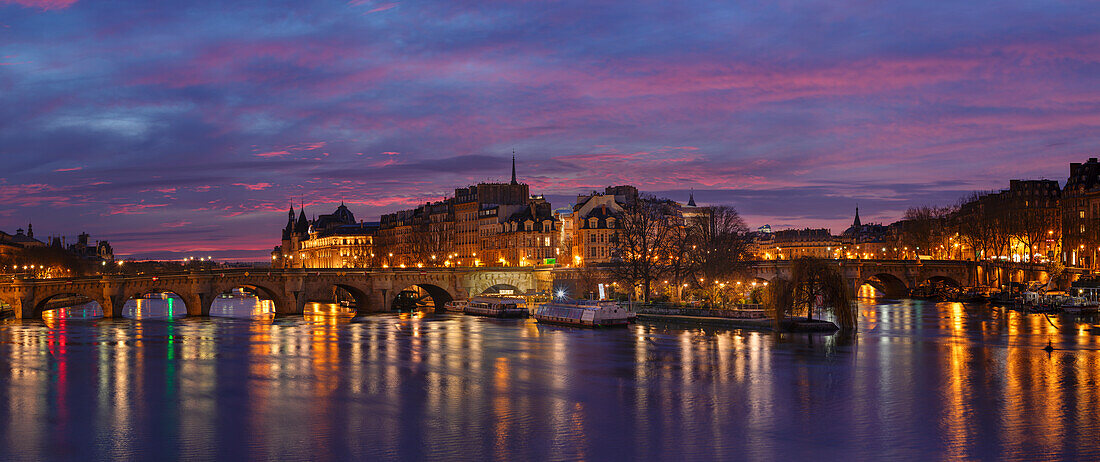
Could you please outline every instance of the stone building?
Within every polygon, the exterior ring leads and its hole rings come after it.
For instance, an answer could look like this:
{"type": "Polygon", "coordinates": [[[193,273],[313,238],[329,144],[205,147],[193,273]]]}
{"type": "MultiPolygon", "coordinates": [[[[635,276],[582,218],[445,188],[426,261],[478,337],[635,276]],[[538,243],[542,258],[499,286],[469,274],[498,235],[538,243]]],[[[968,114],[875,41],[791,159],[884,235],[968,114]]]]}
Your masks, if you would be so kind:
{"type": "Polygon", "coordinates": [[[528,185],[518,182],[516,175],[515,160],[513,156],[512,177],[510,183],[480,183],[474,186],[455,189],[454,204],[454,245],[453,260],[455,264],[462,266],[472,266],[482,264],[493,264],[504,256],[498,255],[486,256],[482,250],[488,240],[500,229],[500,225],[513,214],[526,208],[531,200],[528,185]]]}
{"type": "Polygon", "coordinates": [[[782,230],[774,232],[772,244],[776,248],[765,251],[765,257],[771,256],[764,259],[794,259],[804,256],[826,259],[835,258],[845,258],[845,256],[837,256],[835,249],[841,247],[842,241],[831,234],[829,229],[822,228],[816,229],[806,228],[804,229],[782,230]]]}
{"type": "Polygon", "coordinates": [[[381,264],[385,267],[439,266],[445,263],[453,253],[454,244],[455,216],[453,198],[427,204],[414,209],[404,210],[384,215],[380,219],[377,244],[377,251],[381,264]]]}
{"type": "Polygon", "coordinates": [[[76,257],[81,259],[99,261],[114,261],[113,249],[107,240],[102,240],[91,244],[90,239],[90,235],[86,233],[82,233],[77,236],[77,242],[65,247],[63,237],[54,237],[50,239],[50,245],[57,248],[64,248],[67,252],[76,257]]]}
{"type": "Polygon", "coordinates": [[[375,266],[374,249],[374,236],[379,225],[372,223],[357,223],[353,213],[342,203],[332,214],[323,215],[311,221],[306,218],[304,207],[295,219],[293,207],[289,208],[287,224],[283,231],[281,245],[274,248],[272,252],[272,266],[278,268],[362,268],[375,266]]]}
{"type": "Polygon", "coordinates": [[[1068,266],[1091,268],[1099,267],[1097,258],[1100,254],[1100,164],[1096,158],[1090,158],[1086,163],[1071,163],[1069,176],[1061,194],[1061,221],[1064,263],[1068,266]]]}
{"type": "Polygon", "coordinates": [[[623,208],[638,200],[638,190],[631,185],[606,187],[603,193],[595,192],[585,195],[578,195],[576,204],[571,215],[573,233],[572,238],[572,262],[568,262],[575,266],[590,266],[610,263],[614,257],[615,235],[622,227],[623,208]]]}
{"type": "Polygon", "coordinates": [[[17,229],[15,235],[10,235],[6,233],[0,232],[0,244],[14,248],[46,247],[45,243],[34,238],[33,225],[29,223],[26,232],[21,228],[17,229]]]}
{"type": "Polygon", "coordinates": [[[497,223],[488,222],[486,232],[482,239],[482,254],[490,265],[497,264],[509,266],[532,266],[544,264],[553,264],[560,253],[559,246],[559,225],[551,211],[550,204],[540,197],[534,197],[526,207],[517,210],[510,206],[503,206],[511,210],[507,217],[497,223]]]}
{"type": "Polygon", "coordinates": [[[888,231],[888,226],[876,223],[862,223],[859,214],[859,210],[856,206],[854,223],[839,236],[840,247],[833,247],[830,258],[881,259],[891,258],[893,254],[887,247],[886,238],[888,231]]]}

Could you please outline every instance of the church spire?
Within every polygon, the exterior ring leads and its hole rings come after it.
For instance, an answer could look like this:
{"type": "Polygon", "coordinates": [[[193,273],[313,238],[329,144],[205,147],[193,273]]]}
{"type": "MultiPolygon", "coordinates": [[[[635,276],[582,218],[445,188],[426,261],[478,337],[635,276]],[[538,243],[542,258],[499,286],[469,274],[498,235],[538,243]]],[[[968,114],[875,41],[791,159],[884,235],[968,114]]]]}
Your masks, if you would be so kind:
{"type": "Polygon", "coordinates": [[[854,221],[852,226],[855,227],[861,227],[861,221],[860,221],[858,205],[857,204],[856,208],[854,221]]]}
{"type": "Polygon", "coordinates": [[[515,152],[513,148],[512,165],[511,185],[516,185],[518,184],[516,174],[516,167],[515,152]]]}
{"type": "Polygon", "coordinates": [[[694,199],[693,192],[693,187],[689,195],[689,200],[687,204],[687,206],[693,207],[697,206],[694,199]]]}

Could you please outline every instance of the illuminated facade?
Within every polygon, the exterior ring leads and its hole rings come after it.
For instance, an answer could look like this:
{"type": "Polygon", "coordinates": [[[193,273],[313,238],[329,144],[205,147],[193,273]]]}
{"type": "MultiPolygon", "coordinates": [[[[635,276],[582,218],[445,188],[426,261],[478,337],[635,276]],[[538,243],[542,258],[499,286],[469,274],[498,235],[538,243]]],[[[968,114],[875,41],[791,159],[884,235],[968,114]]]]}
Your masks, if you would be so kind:
{"type": "Polygon", "coordinates": [[[1091,268],[1095,269],[1100,267],[1097,263],[1100,256],[1100,162],[1095,158],[1091,158],[1085,163],[1070,163],[1070,175],[1062,192],[1061,205],[1061,220],[1064,263],[1068,266],[1091,268]]]}
{"type": "Polygon", "coordinates": [[[490,263],[511,266],[528,266],[556,263],[559,254],[559,231],[560,226],[550,210],[550,204],[540,197],[535,197],[525,208],[512,211],[507,218],[495,224],[490,223],[486,227],[486,234],[482,240],[482,253],[490,263]]]}
{"type": "Polygon", "coordinates": [[[561,262],[570,263],[574,266],[589,266],[610,263],[612,259],[616,233],[622,228],[622,218],[625,207],[638,199],[638,190],[632,186],[606,187],[603,193],[593,192],[587,195],[578,195],[576,204],[571,215],[573,235],[571,240],[572,250],[572,262],[561,262]]]}
{"type": "Polygon", "coordinates": [[[440,202],[429,203],[415,209],[405,210],[383,215],[380,220],[376,250],[382,265],[386,267],[405,267],[431,265],[441,265],[447,262],[454,246],[455,226],[455,214],[452,198],[440,202]]]}
{"type": "Polygon", "coordinates": [[[362,233],[357,233],[350,229],[342,229],[330,235],[321,236],[319,232],[309,239],[301,242],[298,251],[297,263],[301,266],[292,266],[300,268],[353,268],[370,267],[373,260],[372,253],[374,236],[370,234],[371,228],[364,228],[362,233]]]}
{"type": "Polygon", "coordinates": [[[784,230],[773,232],[769,248],[757,247],[757,251],[763,254],[756,257],[760,259],[794,259],[805,256],[827,259],[836,258],[836,250],[842,246],[842,240],[832,235],[829,229],[807,229],[784,230]]]}
{"type": "Polygon", "coordinates": [[[537,256],[548,253],[534,247],[523,245],[556,229],[555,224],[543,225],[543,218],[549,217],[549,204],[540,196],[530,196],[528,185],[517,182],[514,157],[510,183],[483,183],[455,190],[454,197],[412,209],[385,215],[381,218],[377,251],[383,265],[396,267],[431,266],[495,266],[528,263],[537,256]],[[523,217],[529,217],[536,225],[529,232],[524,225],[512,225],[524,221],[523,217]]]}
{"type": "Polygon", "coordinates": [[[369,223],[356,223],[354,216],[343,203],[331,214],[323,215],[312,221],[307,219],[303,208],[296,220],[292,206],[288,213],[288,222],[283,231],[282,244],[272,250],[272,266],[276,268],[362,268],[375,266],[374,238],[378,228],[377,224],[369,223]]]}

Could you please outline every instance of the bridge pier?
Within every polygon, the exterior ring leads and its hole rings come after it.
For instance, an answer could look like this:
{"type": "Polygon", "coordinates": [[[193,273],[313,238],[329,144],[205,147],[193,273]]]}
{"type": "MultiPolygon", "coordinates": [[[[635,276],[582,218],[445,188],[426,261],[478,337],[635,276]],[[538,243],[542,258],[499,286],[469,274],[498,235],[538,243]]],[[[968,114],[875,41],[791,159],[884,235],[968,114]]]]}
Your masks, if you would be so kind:
{"type": "Polygon", "coordinates": [[[209,316],[212,304],[216,296],[210,293],[193,293],[189,294],[180,294],[184,301],[187,311],[188,317],[194,317],[209,316]]]}
{"type": "Polygon", "coordinates": [[[21,297],[19,300],[12,304],[12,308],[16,318],[23,319],[33,319],[41,316],[41,314],[36,312],[33,297],[21,297]]]}
{"type": "Polygon", "coordinates": [[[308,302],[308,298],[306,297],[305,293],[301,292],[294,292],[294,299],[292,304],[288,304],[290,308],[290,312],[288,314],[300,315],[304,314],[304,305],[308,302]]]}
{"type": "Polygon", "coordinates": [[[101,306],[104,318],[118,318],[122,317],[123,310],[128,297],[122,295],[111,295],[97,301],[101,306]]]}
{"type": "Polygon", "coordinates": [[[367,314],[388,311],[389,307],[389,301],[386,297],[392,292],[388,289],[376,289],[370,291],[362,302],[357,305],[357,314],[367,314]]]}

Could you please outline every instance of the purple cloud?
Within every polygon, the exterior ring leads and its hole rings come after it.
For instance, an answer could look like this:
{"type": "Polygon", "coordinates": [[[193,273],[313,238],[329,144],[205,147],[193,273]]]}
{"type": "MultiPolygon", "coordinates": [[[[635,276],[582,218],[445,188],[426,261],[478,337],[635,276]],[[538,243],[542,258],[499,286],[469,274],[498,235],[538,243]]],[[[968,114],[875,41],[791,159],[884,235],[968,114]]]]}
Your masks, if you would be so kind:
{"type": "Polygon", "coordinates": [[[0,0],[5,27],[0,29],[0,200],[0,230],[11,231],[31,220],[42,234],[90,233],[114,241],[119,253],[174,255],[207,249],[260,258],[275,244],[287,205],[305,200],[308,214],[327,213],[343,200],[363,219],[446,196],[455,188],[480,181],[508,179],[512,148],[518,153],[520,178],[563,206],[580,192],[626,182],[683,201],[690,187],[702,203],[730,203],[743,211],[752,225],[842,226],[856,203],[873,219],[891,222],[909,205],[951,202],[968,191],[1004,187],[1009,178],[1065,178],[1069,162],[1096,156],[1100,148],[1100,90],[1093,78],[1100,63],[1100,7],[1091,2],[897,2],[868,9],[862,2],[780,2],[734,5],[703,1],[415,2],[346,1],[265,3],[228,8],[222,2],[189,2],[186,15],[166,6],[0,0]]]}

